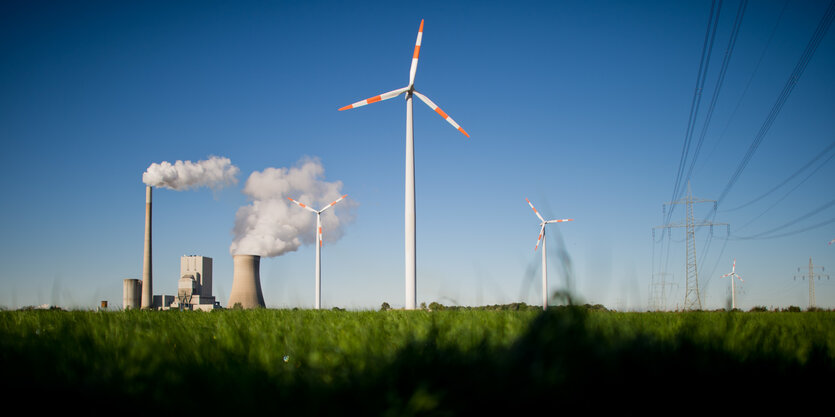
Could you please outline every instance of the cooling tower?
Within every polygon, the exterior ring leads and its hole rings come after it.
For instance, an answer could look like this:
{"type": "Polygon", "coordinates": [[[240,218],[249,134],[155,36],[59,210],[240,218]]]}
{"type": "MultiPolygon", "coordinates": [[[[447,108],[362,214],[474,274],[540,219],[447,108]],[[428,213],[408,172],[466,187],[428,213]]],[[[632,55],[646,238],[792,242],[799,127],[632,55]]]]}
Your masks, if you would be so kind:
{"type": "Polygon", "coordinates": [[[234,262],[233,281],[232,288],[228,302],[228,307],[231,308],[237,304],[246,309],[265,307],[265,303],[262,293],[260,282],[260,256],[256,255],[233,255],[234,262]]]}
{"type": "Polygon", "coordinates": [[[152,195],[152,186],[146,186],[146,208],[145,231],[144,254],[141,305],[141,309],[148,309],[153,307],[152,272],[152,256],[151,235],[152,195]]]}

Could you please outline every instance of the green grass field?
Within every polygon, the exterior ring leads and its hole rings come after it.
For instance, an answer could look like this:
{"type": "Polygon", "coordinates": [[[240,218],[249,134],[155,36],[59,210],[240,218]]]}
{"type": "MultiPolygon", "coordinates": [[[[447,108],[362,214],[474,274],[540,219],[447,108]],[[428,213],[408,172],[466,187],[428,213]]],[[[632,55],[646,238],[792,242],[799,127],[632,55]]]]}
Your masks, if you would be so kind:
{"type": "Polygon", "coordinates": [[[540,404],[555,412],[581,407],[591,412],[625,412],[629,414],[657,414],[672,407],[700,407],[731,394],[746,400],[743,410],[770,410],[769,403],[782,402],[835,383],[835,312],[755,312],[621,313],[564,306],[547,311],[393,311],[375,312],[274,310],[195,312],[0,311],[0,361],[3,400],[13,402],[34,391],[45,400],[40,407],[104,410],[130,414],[203,410],[214,413],[265,412],[284,415],[489,415],[533,412],[540,404]]]}

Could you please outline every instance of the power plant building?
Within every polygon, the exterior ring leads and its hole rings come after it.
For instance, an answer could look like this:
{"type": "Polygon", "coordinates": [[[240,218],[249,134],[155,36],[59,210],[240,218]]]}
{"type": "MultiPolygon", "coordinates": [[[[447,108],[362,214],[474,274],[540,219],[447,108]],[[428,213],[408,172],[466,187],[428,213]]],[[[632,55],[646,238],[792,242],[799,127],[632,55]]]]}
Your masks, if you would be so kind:
{"type": "Polygon", "coordinates": [[[185,309],[198,309],[207,311],[216,308],[215,298],[212,294],[212,258],[208,257],[192,255],[186,256],[181,257],[180,277],[178,281],[177,294],[172,303],[166,304],[171,308],[178,309],[182,307],[185,309]]]}
{"type": "Polygon", "coordinates": [[[125,279],[123,283],[123,309],[135,309],[144,308],[158,310],[176,309],[199,310],[208,311],[220,307],[212,293],[212,258],[208,257],[192,255],[187,256],[183,255],[181,259],[180,273],[178,281],[177,295],[152,295],[150,306],[142,308],[142,295],[144,291],[143,280],[133,279],[125,279]]]}

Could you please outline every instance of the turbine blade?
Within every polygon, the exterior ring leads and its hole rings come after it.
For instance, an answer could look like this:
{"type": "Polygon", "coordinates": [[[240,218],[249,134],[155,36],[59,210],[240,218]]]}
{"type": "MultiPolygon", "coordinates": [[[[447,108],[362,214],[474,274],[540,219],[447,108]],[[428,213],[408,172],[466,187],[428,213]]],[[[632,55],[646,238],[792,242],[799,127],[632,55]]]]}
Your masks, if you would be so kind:
{"type": "MultiPolygon", "coordinates": [[[[544,223],[545,223],[545,221],[541,215],[538,212],[530,201],[526,197],[526,200],[535,213],[538,218],[544,223]]],[[[543,227],[544,229],[544,224],[543,227]]]]}
{"type": "Polygon", "coordinates": [[[732,267],[732,272],[735,272],[735,264],[736,260],[734,259],[732,267]]]}
{"type": "Polygon", "coordinates": [[[547,223],[557,223],[562,222],[573,221],[573,219],[560,219],[556,220],[551,220],[545,222],[547,223]]]}
{"type": "Polygon", "coordinates": [[[449,123],[463,134],[469,138],[471,136],[459,125],[446,113],[427,97],[417,91],[414,91],[414,94],[421,100],[436,112],[442,117],[449,123]]]}
{"type": "Polygon", "coordinates": [[[721,278],[727,277],[733,274],[729,273],[728,274],[722,275],[721,278]]]}
{"type": "Polygon", "coordinates": [[[545,225],[543,222],[534,251],[538,250],[538,246],[543,237],[544,233],[545,225]]]}
{"type": "Polygon", "coordinates": [[[744,281],[741,277],[740,275],[736,274],[735,275],[741,282],[745,282],[744,281]]]}
{"type": "Polygon", "coordinates": [[[336,200],[331,203],[320,210],[319,213],[321,213],[333,206],[347,197],[347,195],[343,195],[343,196],[336,200]]]}
{"type": "Polygon", "coordinates": [[[409,87],[402,88],[384,93],[340,108],[339,111],[341,111],[355,108],[380,101],[390,99],[409,90],[409,87]]]}
{"type": "Polygon", "coordinates": [[[415,47],[411,64],[410,71],[409,88],[411,88],[414,84],[415,77],[418,60],[422,38],[424,21],[422,18],[417,36],[415,47]]]}
{"type": "Polygon", "coordinates": [[[303,208],[312,212],[316,213],[318,212],[314,209],[289,197],[287,197],[288,199],[297,205],[303,208]]]}

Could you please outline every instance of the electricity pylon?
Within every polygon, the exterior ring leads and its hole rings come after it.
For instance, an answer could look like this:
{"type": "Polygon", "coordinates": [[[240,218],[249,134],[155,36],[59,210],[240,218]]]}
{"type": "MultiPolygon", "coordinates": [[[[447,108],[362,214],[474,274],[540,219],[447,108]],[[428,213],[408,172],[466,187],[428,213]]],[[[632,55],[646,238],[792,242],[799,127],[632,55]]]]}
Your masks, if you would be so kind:
{"type": "Polygon", "coordinates": [[[665,276],[673,276],[673,274],[661,272],[663,273],[653,274],[650,291],[650,301],[649,310],[654,311],[666,311],[667,307],[667,290],[677,286],[674,282],[665,280],[665,276]],[[661,279],[655,279],[656,275],[661,279]]]}
{"type": "Polygon", "coordinates": [[[710,226],[712,232],[712,226],[727,225],[727,223],[718,223],[704,220],[700,222],[696,222],[693,214],[693,204],[700,203],[710,202],[714,203],[714,213],[716,208],[716,200],[707,200],[693,198],[689,182],[688,180],[687,191],[687,196],[683,199],[677,201],[666,203],[671,205],[676,204],[685,204],[686,212],[685,224],[677,223],[671,223],[664,225],[655,227],[656,229],[660,228],[667,229],[682,227],[686,228],[686,285],[684,305],[684,309],[689,310],[698,310],[702,309],[700,295],[698,285],[698,276],[696,252],[695,231],[696,227],[710,226]]]}
{"type": "MultiPolygon", "coordinates": [[[[807,275],[796,275],[794,276],[795,281],[798,277],[802,279],[808,279],[809,283],[809,309],[814,308],[816,303],[815,301],[814,282],[814,278],[821,279],[821,277],[825,277],[829,280],[829,275],[824,273],[816,274],[814,271],[814,267],[812,262],[812,258],[810,256],[809,263],[809,270],[807,275]]],[[[821,272],[823,272],[825,268],[820,267],[821,272]]],[[[798,274],[800,273],[800,268],[798,268],[798,274]]]]}

